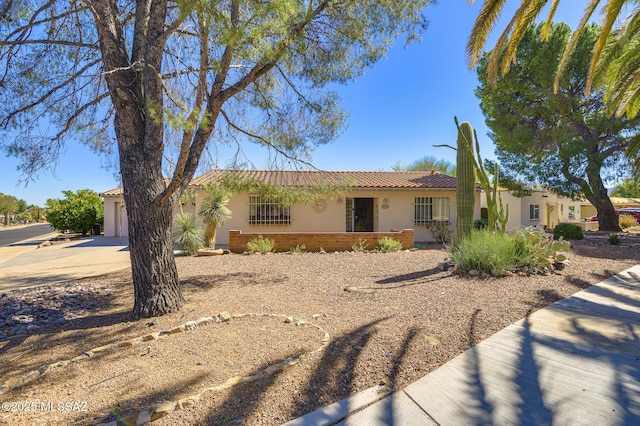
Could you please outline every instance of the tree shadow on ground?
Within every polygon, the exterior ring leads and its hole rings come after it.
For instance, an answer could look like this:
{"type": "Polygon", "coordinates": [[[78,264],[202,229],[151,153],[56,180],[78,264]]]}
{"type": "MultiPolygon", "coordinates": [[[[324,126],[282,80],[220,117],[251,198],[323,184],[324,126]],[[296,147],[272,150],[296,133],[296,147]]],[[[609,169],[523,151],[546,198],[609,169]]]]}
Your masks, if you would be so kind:
{"type": "MultiPolygon", "coordinates": [[[[597,423],[599,416],[607,419],[608,424],[627,425],[640,423],[640,366],[635,355],[620,352],[620,344],[640,346],[640,338],[631,324],[627,324],[621,318],[629,318],[629,311],[621,312],[619,307],[585,302],[583,315],[598,319],[603,315],[609,320],[618,320],[620,329],[626,331],[626,342],[614,341],[592,329],[584,328],[579,317],[568,322],[567,331],[581,337],[579,342],[555,337],[546,333],[533,330],[529,314],[518,327],[511,327],[503,332],[510,334],[517,333],[517,337],[503,337],[487,345],[474,346],[467,354],[463,373],[466,377],[462,390],[457,388],[453,397],[457,402],[467,401],[462,407],[459,403],[448,421],[465,418],[466,424],[500,424],[506,422],[516,424],[549,425],[570,419],[571,407],[582,406],[583,415],[597,423]],[[581,381],[580,373],[595,375],[594,370],[599,371],[588,385],[581,381]],[[598,398],[604,398],[606,409],[602,410],[598,398]],[[573,381],[573,385],[555,385],[567,381],[573,381]],[[586,397],[590,402],[589,409],[584,406],[586,397]]],[[[530,312],[546,305],[553,292],[542,291],[538,293],[539,299],[531,302],[530,312]]],[[[600,296],[610,297],[612,301],[628,303],[634,300],[613,292],[597,291],[600,296]]],[[[470,339],[476,330],[474,314],[469,329],[470,339]]],[[[632,324],[640,324],[640,316],[636,313],[632,324]]],[[[563,302],[549,308],[563,310],[563,302]]]]}
{"type": "MultiPolygon", "coordinates": [[[[262,375],[256,379],[242,383],[233,387],[222,403],[208,413],[200,424],[209,425],[245,424],[243,420],[256,412],[268,389],[274,385],[283,369],[274,373],[262,375]]],[[[253,372],[248,374],[251,376],[260,372],[266,369],[271,365],[276,365],[291,359],[299,357],[301,353],[297,352],[291,354],[287,357],[269,362],[258,367],[253,372]]]]}
{"type": "Polygon", "coordinates": [[[378,289],[394,289],[423,284],[435,281],[437,281],[446,277],[446,275],[443,270],[437,267],[431,269],[399,275],[375,281],[376,284],[386,285],[389,284],[400,284],[395,286],[375,287],[367,287],[365,288],[378,289]],[[442,275],[431,279],[426,279],[427,277],[431,277],[440,274],[442,275]]]}
{"type": "Polygon", "coordinates": [[[259,285],[263,286],[267,283],[273,285],[283,284],[289,282],[289,277],[284,275],[268,275],[251,272],[238,272],[236,273],[192,276],[187,279],[180,280],[181,286],[186,289],[194,287],[200,290],[208,290],[223,287],[237,286],[240,287],[247,287],[259,285]]]}

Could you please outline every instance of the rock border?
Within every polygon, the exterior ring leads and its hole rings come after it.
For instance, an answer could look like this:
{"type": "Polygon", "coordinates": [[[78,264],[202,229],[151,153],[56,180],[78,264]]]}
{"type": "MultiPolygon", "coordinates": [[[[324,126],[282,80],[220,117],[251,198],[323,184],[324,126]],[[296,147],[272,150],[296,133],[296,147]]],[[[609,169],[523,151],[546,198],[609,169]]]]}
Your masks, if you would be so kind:
{"type": "MultiPolygon", "coordinates": [[[[212,317],[202,317],[165,330],[154,332],[119,342],[98,347],[87,351],[71,359],[55,362],[30,371],[20,376],[6,381],[0,385],[0,395],[23,386],[42,377],[48,372],[56,368],[64,367],[72,363],[84,361],[100,353],[108,352],[120,348],[125,348],[153,340],[161,339],[174,334],[190,331],[200,326],[213,323],[228,322],[234,319],[262,317],[283,318],[285,324],[293,324],[297,326],[306,325],[315,328],[323,334],[321,344],[314,350],[286,359],[280,363],[271,365],[249,376],[235,376],[231,377],[221,384],[205,388],[196,394],[186,396],[175,401],[164,400],[150,405],[131,415],[119,420],[98,424],[98,426],[116,426],[120,423],[142,425],[154,421],[172,412],[195,405],[202,398],[204,394],[228,389],[240,384],[257,380],[271,375],[299,362],[302,358],[321,351],[329,345],[331,339],[329,333],[316,324],[305,320],[282,314],[248,313],[231,315],[226,311],[212,317]]],[[[315,314],[313,318],[319,318],[320,314],[315,314]]]]}

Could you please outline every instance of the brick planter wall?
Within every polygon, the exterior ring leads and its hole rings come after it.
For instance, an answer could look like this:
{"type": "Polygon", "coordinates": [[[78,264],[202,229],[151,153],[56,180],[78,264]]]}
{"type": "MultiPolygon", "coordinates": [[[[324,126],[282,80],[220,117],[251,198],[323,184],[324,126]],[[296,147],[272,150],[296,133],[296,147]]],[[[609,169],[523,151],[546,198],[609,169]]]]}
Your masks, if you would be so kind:
{"type": "Polygon", "coordinates": [[[252,239],[261,235],[276,242],[276,250],[280,252],[288,251],[299,245],[304,245],[307,251],[319,251],[321,247],[326,251],[338,251],[351,250],[353,245],[358,243],[359,239],[366,240],[368,250],[377,248],[379,239],[386,236],[401,241],[403,249],[409,249],[414,247],[414,229],[406,229],[401,231],[379,232],[337,232],[333,233],[321,232],[278,232],[246,233],[236,230],[229,230],[229,247],[232,252],[241,253],[247,250],[247,243],[252,239]]]}

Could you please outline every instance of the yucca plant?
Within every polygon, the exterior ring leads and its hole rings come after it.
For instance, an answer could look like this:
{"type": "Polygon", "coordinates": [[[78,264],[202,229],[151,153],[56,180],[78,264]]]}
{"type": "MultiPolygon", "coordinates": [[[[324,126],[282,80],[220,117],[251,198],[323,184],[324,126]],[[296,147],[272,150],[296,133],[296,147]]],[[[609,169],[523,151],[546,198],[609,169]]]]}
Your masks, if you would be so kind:
{"type": "Polygon", "coordinates": [[[223,225],[230,218],[232,214],[231,210],[226,206],[229,201],[229,196],[227,192],[216,186],[209,186],[204,188],[207,193],[199,212],[206,225],[204,236],[205,245],[210,248],[215,248],[217,227],[223,225]]]}
{"type": "Polygon", "coordinates": [[[184,214],[183,213],[175,215],[174,222],[177,228],[172,235],[174,243],[179,244],[185,255],[194,256],[197,254],[198,250],[202,248],[203,244],[203,231],[201,227],[197,226],[195,217],[191,214],[184,214]]]}

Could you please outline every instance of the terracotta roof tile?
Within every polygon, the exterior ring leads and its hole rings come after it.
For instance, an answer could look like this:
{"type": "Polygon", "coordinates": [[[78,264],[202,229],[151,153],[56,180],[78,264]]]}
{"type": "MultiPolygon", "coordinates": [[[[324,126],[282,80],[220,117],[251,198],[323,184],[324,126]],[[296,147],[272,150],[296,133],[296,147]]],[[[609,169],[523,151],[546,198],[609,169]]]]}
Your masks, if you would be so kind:
{"type": "MultiPolygon", "coordinates": [[[[190,186],[197,187],[214,182],[226,175],[238,176],[238,178],[251,180],[272,185],[294,187],[308,187],[322,184],[347,185],[353,188],[364,189],[427,189],[431,188],[450,189],[456,189],[456,178],[437,172],[412,171],[400,172],[352,171],[324,171],[268,170],[238,170],[214,169],[193,179],[190,186]]],[[[100,193],[101,196],[119,196],[122,192],[122,188],[116,188],[100,193]]]]}
{"type": "Polygon", "coordinates": [[[293,187],[307,187],[320,184],[347,184],[354,188],[447,188],[456,189],[456,178],[436,172],[421,172],[417,171],[403,172],[344,171],[305,171],[283,170],[233,170],[215,169],[193,179],[192,186],[199,186],[216,181],[225,175],[229,174],[263,183],[293,187]]]}

